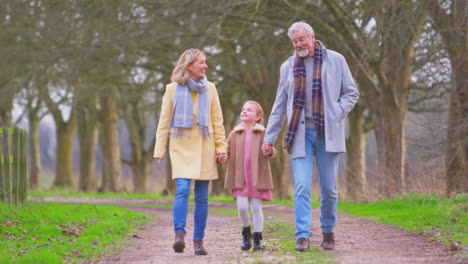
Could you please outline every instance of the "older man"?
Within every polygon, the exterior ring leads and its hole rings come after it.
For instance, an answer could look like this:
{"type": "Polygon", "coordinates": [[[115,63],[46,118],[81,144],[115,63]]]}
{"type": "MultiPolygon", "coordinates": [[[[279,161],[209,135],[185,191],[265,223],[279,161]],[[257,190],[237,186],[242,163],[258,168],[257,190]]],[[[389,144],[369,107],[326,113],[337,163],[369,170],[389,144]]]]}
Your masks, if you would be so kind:
{"type": "Polygon", "coordinates": [[[274,104],[269,119],[262,149],[266,155],[270,154],[274,143],[283,126],[285,116],[288,116],[288,125],[284,148],[290,153],[294,184],[294,205],[296,229],[296,251],[308,251],[310,239],[313,234],[310,230],[312,213],[310,192],[312,183],[313,163],[315,157],[318,170],[321,193],[321,213],[320,218],[323,241],[321,245],[325,250],[333,250],[335,246],[333,230],[336,224],[338,197],[336,182],[338,167],[338,154],[345,151],[345,119],[356,103],[359,97],[359,93],[344,57],[335,51],[329,50],[319,41],[315,40],[314,32],[311,26],[304,22],[296,22],[288,29],[288,35],[296,52],[282,64],[280,71],[280,79],[274,104]]]}

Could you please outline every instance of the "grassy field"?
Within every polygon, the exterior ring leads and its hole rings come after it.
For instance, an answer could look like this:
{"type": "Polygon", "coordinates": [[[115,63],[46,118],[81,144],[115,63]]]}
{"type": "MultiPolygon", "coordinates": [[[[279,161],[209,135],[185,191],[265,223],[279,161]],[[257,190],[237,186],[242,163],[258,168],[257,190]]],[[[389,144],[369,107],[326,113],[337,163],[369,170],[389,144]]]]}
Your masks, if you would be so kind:
{"type": "Polygon", "coordinates": [[[79,263],[88,261],[116,250],[131,233],[138,233],[137,227],[152,217],[111,206],[96,205],[43,203],[31,202],[17,207],[7,206],[0,203],[0,263],[45,263],[49,264],[58,263],[79,263]]]}

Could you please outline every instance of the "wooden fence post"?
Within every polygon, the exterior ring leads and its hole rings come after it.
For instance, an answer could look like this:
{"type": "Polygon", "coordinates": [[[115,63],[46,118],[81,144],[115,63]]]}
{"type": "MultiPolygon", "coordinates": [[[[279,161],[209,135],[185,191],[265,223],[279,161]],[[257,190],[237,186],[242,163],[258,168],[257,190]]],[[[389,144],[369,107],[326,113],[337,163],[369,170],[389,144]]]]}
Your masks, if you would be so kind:
{"type": "Polygon", "coordinates": [[[26,150],[26,131],[25,131],[16,127],[5,128],[7,127],[0,127],[0,201],[10,204],[17,204],[22,203],[26,200],[27,172],[27,164],[26,159],[27,155],[26,150]]]}

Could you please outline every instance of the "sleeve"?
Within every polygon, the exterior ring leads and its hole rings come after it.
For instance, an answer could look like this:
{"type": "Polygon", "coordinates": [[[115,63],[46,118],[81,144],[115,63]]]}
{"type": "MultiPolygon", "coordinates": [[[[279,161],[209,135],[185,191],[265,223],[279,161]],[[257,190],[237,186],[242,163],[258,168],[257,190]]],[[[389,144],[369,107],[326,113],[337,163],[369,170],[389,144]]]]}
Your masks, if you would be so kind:
{"type": "Polygon", "coordinates": [[[354,106],[357,102],[359,98],[359,92],[357,88],[356,84],[351,74],[350,70],[344,57],[341,56],[342,76],[341,90],[341,94],[338,103],[343,113],[343,117],[346,117],[348,113],[352,110],[354,106]]]}
{"type": "Polygon", "coordinates": [[[211,105],[211,119],[213,127],[214,139],[217,154],[218,153],[226,153],[226,140],[225,131],[223,123],[223,118],[222,111],[218,94],[216,87],[213,84],[213,99],[211,105]]]}
{"type": "Polygon", "coordinates": [[[232,140],[233,132],[232,130],[227,139],[227,144],[226,146],[227,150],[226,155],[227,153],[228,160],[229,160],[231,152],[232,144],[232,140]]]}
{"type": "Polygon", "coordinates": [[[281,66],[280,73],[280,81],[277,90],[275,101],[268,119],[267,127],[264,142],[268,142],[274,144],[276,140],[278,135],[283,127],[284,122],[286,114],[288,97],[287,91],[288,87],[287,78],[286,74],[290,63],[286,62],[281,66]]]}
{"type": "Polygon", "coordinates": [[[173,98],[170,86],[166,86],[166,91],[163,97],[161,109],[160,116],[156,133],[156,140],[154,152],[154,158],[163,158],[166,150],[166,146],[168,138],[169,131],[169,127],[170,119],[172,115],[173,105],[173,98]]]}

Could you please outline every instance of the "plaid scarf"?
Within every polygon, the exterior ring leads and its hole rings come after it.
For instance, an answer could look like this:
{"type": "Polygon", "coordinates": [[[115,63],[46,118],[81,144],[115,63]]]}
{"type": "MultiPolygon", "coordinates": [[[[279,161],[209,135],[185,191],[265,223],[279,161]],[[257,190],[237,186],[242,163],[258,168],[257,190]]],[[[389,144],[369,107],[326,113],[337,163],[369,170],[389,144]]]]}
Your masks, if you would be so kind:
{"type": "MultiPolygon", "coordinates": [[[[296,131],[300,121],[300,117],[305,104],[306,86],[306,71],[304,62],[304,58],[298,57],[297,52],[293,67],[294,83],[294,88],[293,109],[291,118],[285,138],[284,148],[288,150],[290,154],[292,150],[292,145],[296,131]]],[[[322,49],[319,42],[315,41],[314,57],[312,87],[312,111],[316,132],[318,136],[324,136],[324,114],[322,94],[321,75],[321,71],[323,58],[322,49]]]]}
{"type": "Polygon", "coordinates": [[[188,136],[193,124],[193,118],[194,104],[191,92],[196,92],[198,104],[197,123],[200,134],[205,138],[209,136],[208,124],[209,110],[207,82],[206,78],[202,78],[198,82],[194,82],[190,77],[185,85],[177,84],[174,101],[174,107],[170,123],[170,136],[174,138],[179,138],[184,136],[188,136]]]}

